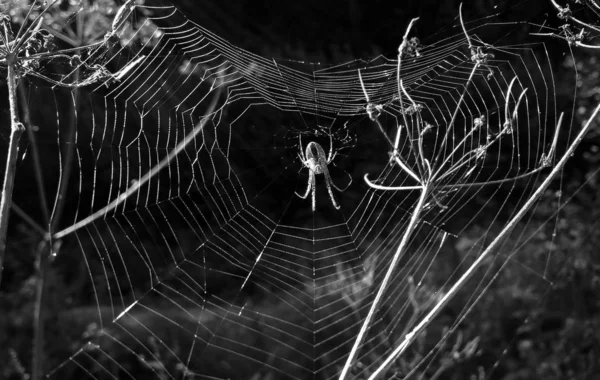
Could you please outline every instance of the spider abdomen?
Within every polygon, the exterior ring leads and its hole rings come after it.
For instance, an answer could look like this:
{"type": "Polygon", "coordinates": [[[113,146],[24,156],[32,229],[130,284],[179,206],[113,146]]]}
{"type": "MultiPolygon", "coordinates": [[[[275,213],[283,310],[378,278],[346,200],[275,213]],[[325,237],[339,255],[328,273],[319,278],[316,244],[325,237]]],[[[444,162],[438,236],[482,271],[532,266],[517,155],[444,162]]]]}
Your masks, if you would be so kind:
{"type": "Polygon", "coordinates": [[[304,195],[296,193],[300,198],[305,199],[312,193],[312,210],[315,211],[316,205],[316,184],[315,175],[323,174],[325,178],[325,183],[332,203],[335,208],[339,210],[340,206],[336,201],[332,191],[332,187],[341,192],[345,191],[345,189],[340,189],[333,183],[327,167],[330,163],[332,163],[336,155],[333,151],[333,142],[330,135],[330,148],[329,155],[326,154],[321,145],[316,142],[309,142],[304,152],[302,150],[301,135],[300,138],[300,153],[297,155],[304,166],[309,169],[309,179],[307,189],[304,195]]]}

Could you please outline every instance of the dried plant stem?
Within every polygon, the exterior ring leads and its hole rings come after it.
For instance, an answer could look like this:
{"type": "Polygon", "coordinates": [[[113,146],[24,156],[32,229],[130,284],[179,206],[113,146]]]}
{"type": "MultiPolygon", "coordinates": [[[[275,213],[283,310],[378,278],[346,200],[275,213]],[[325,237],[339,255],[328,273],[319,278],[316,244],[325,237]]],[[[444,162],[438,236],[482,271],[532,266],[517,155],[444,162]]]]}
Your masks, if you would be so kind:
{"type": "Polygon", "coordinates": [[[517,224],[543,194],[554,178],[558,175],[565,165],[568,160],[591,127],[593,121],[600,111],[600,103],[594,111],[588,121],[579,133],[548,176],[531,196],[518,212],[506,225],[498,235],[448,291],[445,295],[431,310],[411,332],[407,334],[403,342],[391,353],[387,357],[377,370],[372,373],[368,380],[374,380],[399,356],[403,354],[410,345],[415,341],[418,336],[458,292],[472,276],[475,272],[485,261],[489,255],[516,226],[517,224]]]}
{"type": "MultiPolygon", "coordinates": [[[[44,354],[43,349],[44,345],[45,315],[43,305],[45,282],[49,263],[48,259],[50,255],[51,243],[47,239],[52,235],[49,233],[50,223],[50,219],[41,161],[39,151],[27,101],[27,97],[24,87],[20,86],[19,93],[21,102],[22,116],[23,123],[26,128],[32,154],[33,166],[43,220],[42,235],[43,240],[39,244],[35,254],[35,263],[36,293],[34,306],[33,327],[32,372],[31,379],[36,380],[41,379],[43,372],[44,354]]],[[[26,214],[21,216],[26,220],[31,218],[26,214]]],[[[25,213],[21,209],[19,213],[25,213]]]]}
{"type": "MultiPolygon", "coordinates": [[[[568,10],[568,6],[567,4],[567,8],[564,8],[558,4],[555,0],[550,0],[550,1],[556,9],[560,12],[565,14],[564,18],[567,18],[578,24],[583,27],[588,28],[597,32],[600,32],[600,28],[597,27],[593,25],[580,20],[576,18],[569,12],[567,12],[568,10]]],[[[589,4],[587,5],[592,9],[593,9],[589,4]]]]}
{"type": "Polygon", "coordinates": [[[47,240],[51,236],[48,230],[50,227],[50,219],[40,155],[33,126],[31,122],[31,118],[24,86],[19,87],[19,94],[21,99],[22,117],[23,122],[26,128],[32,154],[33,166],[43,220],[43,225],[46,230],[43,235],[43,239],[39,244],[35,253],[35,263],[36,293],[34,306],[33,325],[32,369],[31,380],[37,380],[42,377],[44,364],[44,342],[45,320],[44,297],[45,281],[49,264],[48,259],[50,255],[51,243],[47,240]]]}
{"type": "Polygon", "coordinates": [[[364,339],[372,319],[376,311],[380,304],[381,300],[400,258],[406,250],[413,232],[415,231],[429,191],[428,186],[422,186],[420,197],[413,211],[408,225],[400,243],[388,267],[386,274],[372,303],[366,318],[363,322],[360,330],[354,342],[353,346],[346,362],[340,375],[339,380],[345,379],[352,365],[358,350],[364,339]]]}
{"type": "MultiPolygon", "coordinates": [[[[49,232],[51,236],[60,225],[67,197],[68,187],[73,168],[73,164],[75,157],[75,141],[77,122],[77,118],[80,100],[79,97],[79,88],[77,87],[72,91],[73,103],[73,109],[70,116],[67,134],[67,138],[65,152],[65,159],[62,168],[62,172],[59,181],[59,190],[56,197],[54,209],[52,213],[52,219],[49,232]]],[[[75,83],[79,82],[80,76],[80,70],[78,67],[74,73],[75,83]]]]}
{"type": "Polygon", "coordinates": [[[22,121],[25,127],[27,133],[27,137],[29,141],[29,145],[33,162],[33,169],[38,191],[40,206],[43,219],[43,224],[45,228],[48,228],[50,219],[48,211],[47,199],[44,184],[44,178],[41,163],[40,155],[34,129],[31,120],[27,99],[26,91],[23,85],[19,87],[20,103],[22,114],[22,121]]]}
{"type": "Polygon", "coordinates": [[[19,147],[19,141],[25,129],[23,125],[18,118],[18,114],[17,95],[16,91],[17,87],[15,71],[15,63],[16,57],[13,53],[6,56],[7,68],[7,78],[11,124],[11,131],[4,178],[0,203],[0,284],[1,282],[4,259],[6,248],[6,241],[12,197],[19,147]]]}
{"type": "Polygon", "coordinates": [[[14,202],[13,202],[11,206],[11,210],[15,212],[26,224],[28,224],[31,229],[39,234],[43,239],[47,234],[47,230],[43,227],[30,216],[23,210],[14,202]]]}
{"type": "Polygon", "coordinates": [[[32,369],[31,380],[38,380],[42,378],[45,358],[44,354],[45,312],[44,302],[45,290],[45,281],[48,270],[49,261],[48,259],[51,246],[47,240],[43,240],[39,244],[36,250],[35,272],[36,274],[36,291],[34,307],[33,336],[32,369]]]}

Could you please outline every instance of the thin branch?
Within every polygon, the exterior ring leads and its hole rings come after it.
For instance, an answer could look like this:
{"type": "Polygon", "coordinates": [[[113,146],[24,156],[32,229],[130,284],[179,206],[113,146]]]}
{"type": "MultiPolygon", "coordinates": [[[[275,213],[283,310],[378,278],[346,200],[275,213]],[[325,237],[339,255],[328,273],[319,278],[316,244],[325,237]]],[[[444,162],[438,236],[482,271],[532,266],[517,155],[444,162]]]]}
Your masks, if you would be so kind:
{"type": "Polygon", "coordinates": [[[510,97],[512,93],[512,88],[514,84],[517,79],[516,75],[510,82],[505,95],[505,102],[504,113],[505,123],[508,123],[510,119],[509,112],[509,107],[510,97]]]}
{"type": "Polygon", "coordinates": [[[584,2],[596,15],[600,17],[600,5],[594,0],[584,0],[584,2]]]}
{"type": "Polygon", "coordinates": [[[585,28],[588,28],[593,30],[597,32],[600,32],[600,28],[598,28],[592,25],[578,19],[573,16],[569,8],[564,8],[559,5],[555,0],[550,0],[553,5],[559,12],[559,18],[566,18],[576,23],[585,28]]]}
{"type": "Polygon", "coordinates": [[[383,134],[387,141],[393,151],[395,151],[395,149],[394,145],[392,141],[388,135],[385,131],[381,123],[378,118],[373,118],[375,119],[372,119],[377,125],[379,128],[381,133],[383,134]]]}
{"type": "Polygon", "coordinates": [[[600,103],[594,111],[590,118],[571,144],[560,160],[548,176],[531,196],[519,211],[508,223],[498,235],[449,290],[445,295],[410,333],[406,335],[404,341],[391,353],[388,356],[375,372],[369,377],[369,380],[374,380],[399,356],[403,354],[410,345],[415,341],[417,337],[452,299],[485,261],[490,254],[516,226],[517,224],[543,194],[552,181],[564,167],[570,157],[591,127],[593,121],[600,111],[600,103]]]}
{"type": "Polygon", "coordinates": [[[371,181],[368,177],[368,173],[366,173],[363,178],[364,178],[365,183],[370,187],[374,189],[387,191],[388,190],[394,191],[403,190],[419,190],[423,189],[423,186],[399,186],[395,187],[391,186],[386,186],[378,185],[371,181]]]}
{"type": "MultiPolygon", "coordinates": [[[[445,166],[452,158],[455,155],[459,148],[463,147],[469,138],[476,132],[478,128],[473,127],[454,148],[447,156],[445,160],[440,164],[434,174],[431,177],[433,181],[434,178],[437,182],[441,178],[448,176],[448,171],[443,171],[445,166]]],[[[486,148],[489,147],[491,143],[484,147],[486,148]]],[[[467,152],[465,155],[469,154],[471,152],[467,152]]],[[[449,169],[453,171],[452,167],[449,169]]]]}
{"type": "Polygon", "coordinates": [[[561,113],[557,126],[551,146],[549,152],[544,155],[543,153],[541,160],[541,166],[545,167],[550,166],[554,156],[558,140],[559,132],[560,134],[560,129],[562,122],[563,114],[561,113]]]}
{"type": "MultiPolygon", "coordinates": [[[[564,114],[561,113],[558,120],[556,130],[550,150],[547,155],[542,154],[540,165],[539,167],[531,171],[512,177],[501,179],[481,182],[459,183],[455,183],[438,187],[436,188],[442,190],[448,188],[450,189],[467,188],[500,184],[511,182],[529,177],[547,168],[550,164],[553,156],[554,156],[558,138],[562,124],[564,114]]],[[[451,169],[438,178],[436,178],[436,182],[442,182],[449,176],[461,167],[476,157],[475,155],[459,165],[458,163],[451,169]]],[[[482,147],[487,150],[492,144],[499,140],[500,133],[494,140],[482,147]]]]}
{"type": "Polygon", "coordinates": [[[34,60],[45,59],[50,59],[62,56],[66,58],[71,57],[67,54],[71,53],[75,53],[97,47],[104,44],[104,42],[100,41],[98,42],[92,43],[88,45],[79,46],[72,48],[60,49],[59,53],[55,52],[45,52],[32,54],[28,56],[24,57],[18,57],[22,61],[34,60]]]}
{"type": "MultiPolygon", "coordinates": [[[[397,151],[392,151],[392,157],[394,160],[400,167],[403,170],[411,177],[420,184],[424,183],[423,182],[406,164],[401,158],[397,151]]],[[[365,181],[368,185],[372,183],[372,182],[368,180],[367,176],[369,175],[367,173],[365,176],[365,181]]],[[[422,186],[417,186],[416,189],[422,188],[422,186]]],[[[370,187],[377,188],[376,186],[372,186],[370,187]]]]}
{"type": "Polygon", "coordinates": [[[211,115],[214,113],[215,108],[223,87],[220,86],[214,95],[212,101],[200,123],[187,135],[159,162],[137,181],[124,192],[106,206],[71,226],[54,234],[53,239],[60,239],[65,236],[76,231],[85,226],[104,216],[109,212],[113,210],[128,199],[132,195],[138,192],[138,190],[154,177],[165,167],[182,151],[187,147],[189,143],[193,141],[198,134],[202,132],[211,115]]]}
{"type": "MultiPolygon", "coordinates": [[[[400,74],[401,70],[402,56],[405,52],[408,41],[408,36],[412,27],[419,19],[418,17],[412,19],[407,27],[406,31],[403,37],[403,40],[398,49],[398,53],[397,76],[397,83],[400,87],[400,74]]],[[[401,96],[401,90],[399,86],[398,89],[399,96],[401,96]]],[[[400,100],[400,106],[403,107],[401,97],[400,100]]]]}
{"type": "MultiPolygon", "coordinates": [[[[12,196],[14,185],[19,148],[19,142],[25,128],[18,118],[17,89],[15,67],[17,56],[12,52],[6,55],[7,67],[7,79],[11,125],[11,131],[9,144],[9,148],[7,156],[5,174],[0,202],[0,282],[1,284],[2,273],[6,248],[6,242],[12,196]]],[[[6,20],[4,23],[4,31],[7,36],[9,35],[8,31],[9,25],[6,20]]]]}
{"type": "Polygon", "coordinates": [[[554,34],[556,33],[530,33],[530,35],[545,37],[549,37],[556,38],[566,41],[569,44],[588,49],[600,49],[600,45],[593,45],[585,44],[577,40],[574,40],[565,36],[554,34]]]}
{"type": "Polygon", "coordinates": [[[34,305],[34,321],[33,325],[34,333],[33,339],[32,368],[31,380],[38,380],[42,378],[43,374],[44,361],[45,357],[44,353],[45,319],[46,309],[43,301],[45,297],[45,282],[48,270],[51,244],[48,240],[42,240],[38,245],[35,255],[36,259],[35,264],[36,288],[36,295],[34,305]]]}
{"type": "Polygon", "coordinates": [[[47,231],[33,219],[23,210],[15,203],[13,202],[11,207],[14,212],[20,217],[35,231],[42,237],[44,237],[47,235],[47,231]]]}
{"type": "Polygon", "coordinates": [[[577,40],[574,44],[579,47],[590,49],[600,49],[600,45],[591,45],[582,43],[578,41],[577,40]]]}
{"type": "MultiPolygon", "coordinates": [[[[43,232],[43,238],[36,249],[35,256],[36,296],[34,307],[33,340],[32,361],[32,380],[36,380],[41,379],[44,365],[44,350],[45,312],[44,303],[45,281],[49,264],[48,259],[50,256],[50,242],[46,239],[50,236],[47,230],[43,232]]],[[[50,229],[50,220],[41,162],[37,141],[31,120],[30,113],[24,87],[22,85],[19,89],[24,124],[25,124],[32,153],[33,169],[38,192],[43,221],[46,229],[50,229]]]]}
{"type": "MultiPolygon", "coordinates": [[[[68,36],[58,32],[51,28],[45,28],[44,30],[46,31],[53,36],[68,44],[68,45],[75,46],[79,46],[80,44],[74,39],[68,36]]],[[[27,58],[31,59],[33,56],[33,59],[39,58],[43,58],[38,55],[43,54],[49,54],[47,53],[38,53],[40,54],[35,54],[31,55],[27,58]]]]}
{"type": "Polygon", "coordinates": [[[380,303],[384,293],[400,259],[405,251],[418,223],[421,213],[425,205],[425,201],[428,193],[428,188],[423,186],[419,200],[414,209],[410,220],[403,235],[402,239],[388,267],[386,274],[372,303],[367,316],[363,323],[354,343],[350,353],[340,375],[339,380],[345,379],[353,363],[358,350],[364,339],[372,319],[380,303]]]}
{"type": "Polygon", "coordinates": [[[360,69],[358,69],[359,82],[360,82],[363,93],[368,104],[369,102],[370,104],[370,99],[367,91],[363,81],[360,69]]]}
{"type": "MultiPolygon", "coordinates": [[[[456,183],[440,186],[436,184],[436,189],[442,190],[447,189],[469,188],[473,187],[494,185],[507,183],[512,182],[530,177],[535,174],[547,168],[542,166],[541,166],[533,170],[513,177],[511,177],[502,179],[485,181],[483,182],[456,183]]],[[[440,181],[445,177],[441,177],[436,179],[436,181],[440,181]]]]}
{"type": "MultiPolygon", "coordinates": [[[[49,231],[51,236],[61,222],[65,203],[67,198],[68,186],[70,181],[75,155],[75,141],[77,124],[77,120],[79,104],[79,88],[77,87],[72,91],[73,104],[73,108],[70,114],[66,143],[65,159],[61,169],[61,174],[59,177],[59,189],[55,199],[55,203],[52,213],[52,220],[49,231]]],[[[75,75],[74,80],[75,83],[79,82],[80,74],[80,69],[76,68],[74,75],[75,75]]]]}
{"type": "MultiPolygon", "coordinates": [[[[578,19],[572,15],[572,12],[569,7],[561,7],[555,0],[551,0],[551,2],[558,12],[558,18],[571,21],[576,24],[578,24],[577,27],[581,28],[579,34],[574,34],[566,27],[563,29],[564,35],[560,35],[553,33],[531,33],[531,35],[559,38],[565,40],[568,44],[588,49],[600,49],[600,45],[592,45],[581,42],[584,37],[585,30],[592,30],[597,33],[600,33],[600,28],[594,25],[590,24],[578,19]]],[[[592,0],[583,1],[588,9],[595,13],[598,16],[600,16],[600,9],[597,2],[592,0]]]]}
{"type": "MultiPolygon", "coordinates": [[[[402,58],[407,53],[408,43],[408,36],[413,26],[419,19],[418,17],[412,19],[407,27],[401,44],[398,49],[398,60],[396,72],[398,99],[400,107],[400,110],[406,130],[407,136],[411,146],[411,151],[415,156],[415,161],[421,173],[423,172],[423,168],[419,166],[421,163],[418,156],[417,151],[414,146],[414,141],[411,130],[410,130],[405,108],[402,99],[402,93],[407,94],[407,91],[403,87],[401,76],[402,58]]],[[[398,150],[399,139],[396,139],[396,144],[394,147],[394,151],[398,150]]],[[[413,100],[409,97],[411,101],[413,100]]]]}
{"type": "MultiPolygon", "coordinates": [[[[421,162],[420,163],[422,168],[427,168],[426,160],[424,155],[423,144],[423,139],[421,134],[422,130],[418,127],[423,124],[417,103],[413,100],[404,86],[402,79],[401,78],[399,86],[404,94],[411,104],[415,113],[417,113],[417,127],[416,129],[419,135],[418,140],[418,147],[417,162],[421,162]]],[[[410,139],[410,135],[408,132],[409,129],[407,119],[405,114],[402,115],[405,120],[408,135],[410,139]]],[[[431,173],[430,169],[427,174],[429,176],[431,173]]],[[[398,145],[399,140],[395,141],[398,145]]],[[[423,175],[423,170],[421,170],[421,174],[423,175]]]]}
{"type": "MultiPolygon", "coordinates": [[[[434,164],[441,159],[441,156],[445,150],[445,147],[448,141],[452,129],[460,111],[461,105],[467,93],[468,88],[472,81],[475,73],[479,65],[474,65],[471,71],[468,79],[466,83],[459,99],[455,107],[454,112],[445,132],[444,137],[440,145],[439,151],[434,160],[434,164]]],[[[436,176],[434,174],[432,178],[436,176]]]]}
{"type": "Polygon", "coordinates": [[[377,105],[371,102],[363,80],[362,75],[359,68],[358,73],[359,81],[361,85],[361,88],[365,97],[367,104],[365,108],[368,116],[371,120],[375,122],[383,135],[386,139],[391,148],[394,149],[394,145],[393,143],[385,131],[382,125],[379,121],[379,117],[383,109],[382,105],[377,105]]]}
{"type": "MultiPolygon", "coordinates": [[[[15,39],[16,44],[13,50],[18,53],[21,49],[29,40],[35,33],[40,26],[44,16],[52,6],[60,0],[54,0],[51,4],[47,5],[45,9],[37,15],[35,19],[30,24],[23,33],[24,26],[27,22],[27,18],[23,23],[20,28],[15,39]]],[[[33,5],[30,7],[33,8],[33,5]]]]}
{"type": "Polygon", "coordinates": [[[24,86],[19,86],[19,92],[21,104],[22,116],[23,123],[27,132],[30,148],[32,152],[33,169],[37,187],[41,211],[44,225],[49,226],[50,224],[50,219],[48,209],[46,193],[44,185],[44,176],[43,176],[39,150],[38,148],[37,141],[31,120],[31,118],[24,86]]]}
{"type": "Polygon", "coordinates": [[[459,6],[459,18],[462,29],[467,41],[469,49],[473,53],[475,49],[474,48],[472,44],[472,40],[467,32],[463,18],[462,12],[462,8],[463,4],[462,1],[459,6]]]}
{"type": "MultiPolygon", "coordinates": [[[[396,163],[408,174],[419,183],[422,183],[421,179],[415,174],[401,158],[398,152],[398,148],[401,126],[399,125],[395,143],[393,143],[384,129],[383,126],[379,120],[379,117],[382,107],[371,103],[368,93],[364,84],[360,70],[358,70],[359,81],[367,103],[366,110],[369,117],[373,122],[375,122],[383,136],[385,137],[392,150],[391,154],[396,163]]],[[[369,180],[365,178],[367,184],[370,184],[369,180]]]]}

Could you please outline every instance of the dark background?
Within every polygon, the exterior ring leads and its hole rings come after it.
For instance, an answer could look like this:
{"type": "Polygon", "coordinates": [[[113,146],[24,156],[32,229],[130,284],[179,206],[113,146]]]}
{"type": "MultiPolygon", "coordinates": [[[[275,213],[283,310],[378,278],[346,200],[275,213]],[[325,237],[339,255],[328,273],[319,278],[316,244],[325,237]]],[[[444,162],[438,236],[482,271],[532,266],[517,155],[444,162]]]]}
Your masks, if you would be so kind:
{"type": "MultiPolygon", "coordinates": [[[[600,260],[598,256],[600,207],[598,180],[600,134],[597,125],[582,144],[563,175],[563,194],[559,205],[552,199],[542,200],[539,219],[543,221],[560,205],[560,214],[549,218],[557,223],[557,236],[552,239],[552,230],[529,240],[527,248],[533,252],[536,245],[554,244],[554,256],[564,265],[549,276],[550,291],[541,294],[534,291],[533,302],[524,302],[524,293],[536,285],[532,282],[514,288],[509,281],[500,281],[485,294],[477,310],[471,317],[472,332],[482,334],[481,357],[458,363],[444,374],[445,378],[463,378],[476,372],[479,365],[489,368],[499,360],[498,367],[489,377],[503,379],[591,379],[600,376],[600,280],[600,260]],[[497,347],[509,349],[500,354],[497,347]]],[[[187,17],[240,47],[261,55],[281,59],[328,63],[343,62],[358,58],[371,58],[379,54],[394,57],[408,21],[414,17],[421,17],[413,32],[425,43],[444,37],[456,20],[460,1],[412,1],[405,4],[398,1],[345,1],[259,2],[179,1],[173,2],[187,17]]],[[[19,362],[28,369],[31,352],[31,329],[35,278],[32,255],[39,241],[13,213],[9,238],[10,250],[7,255],[0,297],[0,308],[7,311],[0,319],[0,361],[11,364],[0,368],[0,377],[19,379],[19,362]]],[[[557,70],[555,78],[557,87],[558,109],[567,109],[567,117],[574,117],[574,127],[579,126],[600,99],[598,64],[593,51],[576,50],[574,64],[566,42],[557,39],[547,41],[548,50],[557,70]],[[573,106],[572,66],[578,69],[577,97],[573,106]]],[[[533,37],[526,35],[542,23],[557,28],[561,23],[549,1],[489,1],[464,2],[464,15],[467,20],[477,20],[499,11],[506,22],[525,21],[530,23],[515,23],[511,42],[516,44],[533,37]]],[[[78,268],[76,263],[59,263],[49,273],[46,307],[48,311],[49,337],[55,339],[59,326],[69,322],[60,319],[58,311],[69,306],[66,300],[83,298],[81,292],[89,286],[86,274],[64,269],[78,268]]],[[[14,202],[22,205],[36,219],[40,218],[36,206],[31,171],[20,169],[14,202]]],[[[65,345],[49,339],[46,348],[50,368],[57,364],[51,359],[64,356],[65,345]]],[[[8,128],[2,127],[2,147],[7,145],[8,128]]],[[[525,272],[506,273],[507,279],[525,276],[525,272]]],[[[491,43],[497,36],[480,36],[491,43]]],[[[527,264],[536,267],[534,254],[527,264]]],[[[476,234],[478,226],[474,225],[470,233],[476,234]]],[[[148,0],[146,4],[162,4],[148,0]]]]}

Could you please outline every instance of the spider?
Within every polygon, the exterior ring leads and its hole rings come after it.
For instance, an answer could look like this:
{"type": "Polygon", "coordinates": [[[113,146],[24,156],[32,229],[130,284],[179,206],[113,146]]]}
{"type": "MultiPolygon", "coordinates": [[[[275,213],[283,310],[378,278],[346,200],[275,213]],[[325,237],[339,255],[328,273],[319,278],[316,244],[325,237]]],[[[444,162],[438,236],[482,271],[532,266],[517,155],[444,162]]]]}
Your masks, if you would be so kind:
{"type": "Polygon", "coordinates": [[[332,162],[337,154],[337,152],[333,152],[333,144],[331,135],[330,137],[330,150],[327,156],[322,146],[318,143],[313,141],[308,143],[304,153],[302,150],[301,134],[299,137],[300,143],[299,147],[300,151],[298,155],[304,167],[308,168],[309,172],[309,177],[307,189],[303,196],[296,192],[296,195],[305,200],[312,191],[312,210],[314,213],[316,206],[316,181],[315,176],[319,174],[324,174],[327,189],[332,203],[336,209],[340,209],[340,205],[336,201],[331,187],[333,186],[338,191],[343,192],[351,185],[352,177],[346,187],[342,189],[336,186],[332,180],[327,166],[332,162]]]}

